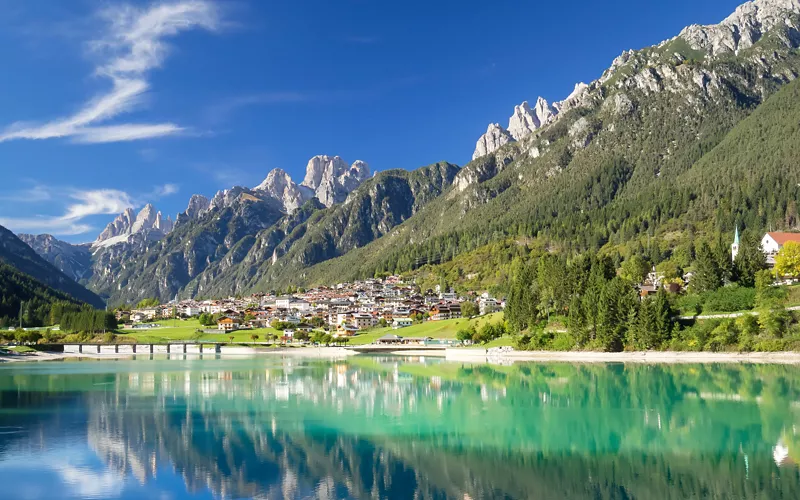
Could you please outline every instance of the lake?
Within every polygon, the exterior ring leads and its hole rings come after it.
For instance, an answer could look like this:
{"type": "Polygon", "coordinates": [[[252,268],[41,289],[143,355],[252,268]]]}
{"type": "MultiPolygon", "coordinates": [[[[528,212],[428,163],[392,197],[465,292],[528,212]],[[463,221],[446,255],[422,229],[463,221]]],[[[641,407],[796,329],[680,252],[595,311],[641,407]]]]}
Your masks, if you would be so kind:
{"type": "Polygon", "coordinates": [[[799,499],[800,491],[800,367],[779,365],[681,365],[520,363],[509,366],[455,363],[434,359],[356,356],[340,362],[271,357],[254,358],[156,359],[76,361],[0,365],[0,499],[138,498],[169,499],[262,498],[325,498],[472,499],[487,498],[630,499],[713,498],[799,499]]]}

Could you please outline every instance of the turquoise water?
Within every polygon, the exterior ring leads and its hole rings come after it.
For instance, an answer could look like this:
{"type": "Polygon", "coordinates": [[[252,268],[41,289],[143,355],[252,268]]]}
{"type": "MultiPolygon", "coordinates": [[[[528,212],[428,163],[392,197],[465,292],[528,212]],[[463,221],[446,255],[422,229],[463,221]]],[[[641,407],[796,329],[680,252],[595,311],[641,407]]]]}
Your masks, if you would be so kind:
{"type": "Polygon", "coordinates": [[[642,499],[715,498],[800,499],[800,367],[773,365],[592,365],[554,364],[476,365],[429,360],[359,356],[338,362],[274,358],[234,359],[149,359],[0,365],[0,499],[142,498],[166,499],[257,498],[443,498],[642,499]]]}

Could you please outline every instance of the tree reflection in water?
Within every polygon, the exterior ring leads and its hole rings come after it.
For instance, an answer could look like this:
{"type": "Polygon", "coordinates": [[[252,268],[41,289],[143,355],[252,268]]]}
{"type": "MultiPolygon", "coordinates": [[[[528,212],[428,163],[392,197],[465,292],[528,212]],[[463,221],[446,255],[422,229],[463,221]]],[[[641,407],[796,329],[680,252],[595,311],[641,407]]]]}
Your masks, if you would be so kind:
{"type": "Polygon", "coordinates": [[[0,371],[0,426],[26,432],[0,434],[0,455],[5,460],[31,441],[83,440],[110,471],[145,484],[166,466],[180,477],[187,493],[210,490],[216,497],[451,498],[800,498],[798,416],[800,412],[800,372],[796,367],[775,365],[629,365],[522,364],[495,366],[395,358],[357,357],[339,362],[258,359],[242,360],[153,360],[39,365],[0,371]]]}

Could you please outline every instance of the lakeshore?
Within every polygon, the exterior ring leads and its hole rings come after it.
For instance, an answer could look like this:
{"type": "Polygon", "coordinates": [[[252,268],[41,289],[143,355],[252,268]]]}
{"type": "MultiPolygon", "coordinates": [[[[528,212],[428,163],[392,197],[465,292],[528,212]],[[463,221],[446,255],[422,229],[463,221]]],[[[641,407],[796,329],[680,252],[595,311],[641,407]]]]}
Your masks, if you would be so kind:
{"type": "MultiPolygon", "coordinates": [[[[383,350],[381,355],[429,358],[441,358],[447,361],[475,363],[528,362],[597,363],[681,364],[743,363],[766,364],[800,364],[800,352],[768,352],[748,353],[726,352],[716,353],[702,352],[648,351],[614,353],[590,351],[497,351],[481,348],[450,348],[437,351],[411,349],[383,350]]],[[[222,346],[221,353],[185,354],[77,353],[32,352],[25,354],[0,354],[0,362],[38,362],[72,360],[131,359],[157,357],[178,359],[208,357],[206,358],[281,357],[320,359],[341,359],[353,356],[365,357],[376,353],[363,354],[343,347],[291,347],[262,349],[244,346],[222,346]]]]}

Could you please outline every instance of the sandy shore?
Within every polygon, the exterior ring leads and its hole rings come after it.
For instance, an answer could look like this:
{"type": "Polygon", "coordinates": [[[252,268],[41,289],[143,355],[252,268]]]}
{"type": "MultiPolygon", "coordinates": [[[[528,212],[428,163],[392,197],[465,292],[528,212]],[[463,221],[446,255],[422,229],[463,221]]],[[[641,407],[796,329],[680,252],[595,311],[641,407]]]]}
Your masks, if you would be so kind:
{"type": "MultiPolygon", "coordinates": [[[[275,348],[267,350],[259,350],[253,352],[259,356],[263,354],[272,355],[291,356],[317,358],[341,358],[355,355],[358,353],[339,347],[301,347],[299,348],[275,348]]],[[[223,347],[223,355],[225,353],[223,347]]]]}
{"type": "Polygon", "coordinates": [[[628,352],[616,353],[594,352],[562,352],[540,351],[515,351],[498,354],[487,354],[485,349],[447,349],[446,360],[459,361],[484,362],[522,361],[592,363],[607,363],[611,362],[634,363],[764,363],[787,364],[800,364],[800,352],[748,353],[675,352],[628,352]]]}
{"type": "Polygon", "coordinates": [[[29,353],[21,355],[0,355],[0,363],[9,362],[25,362],[48,361],[53,361],[67,359],[107,358],[126,357],[118,355],[77,354],[69,353],[35,352],[37,353],[29,353]]]}

